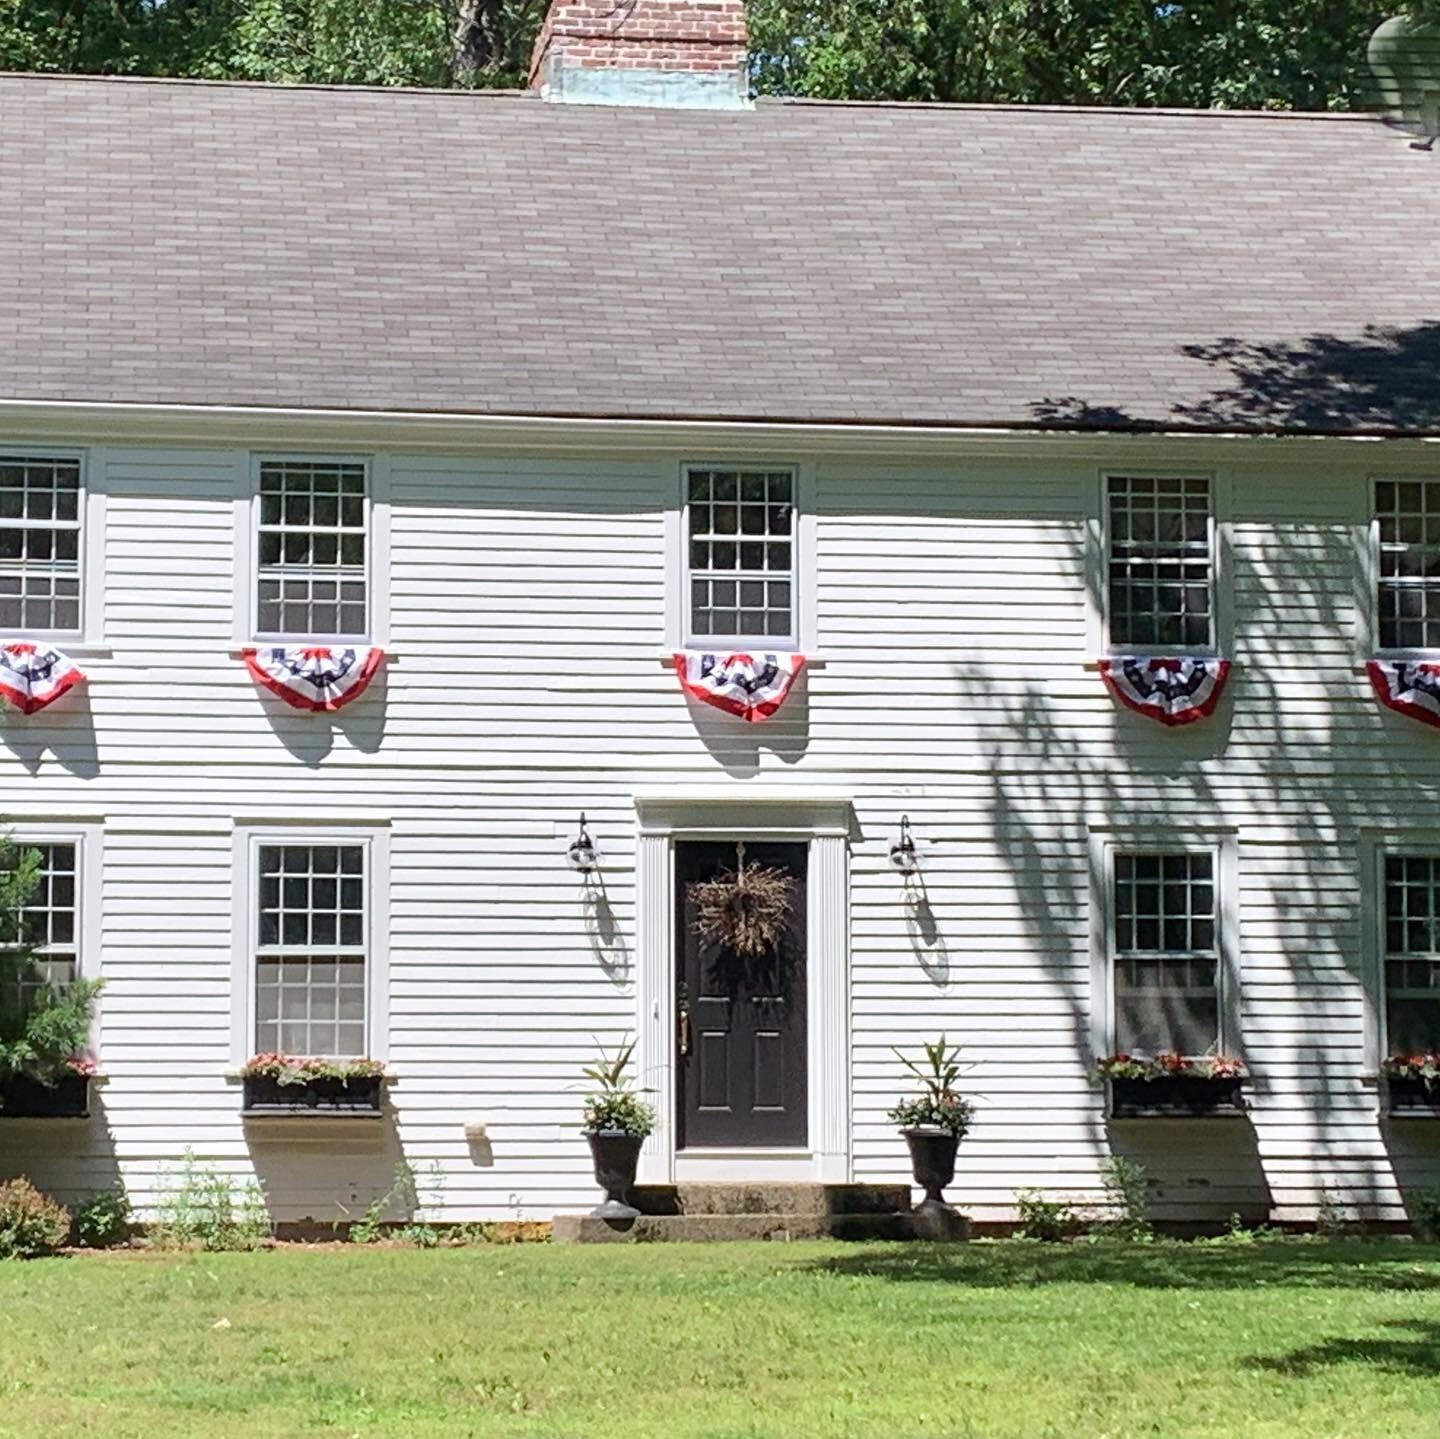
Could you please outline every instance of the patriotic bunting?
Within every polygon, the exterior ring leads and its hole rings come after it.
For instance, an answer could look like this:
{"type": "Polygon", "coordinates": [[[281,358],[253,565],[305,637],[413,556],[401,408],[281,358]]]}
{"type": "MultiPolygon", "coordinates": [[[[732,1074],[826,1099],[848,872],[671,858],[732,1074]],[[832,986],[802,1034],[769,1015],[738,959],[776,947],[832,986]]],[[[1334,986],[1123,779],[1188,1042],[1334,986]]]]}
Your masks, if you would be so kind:
{"type": "Polygon", "coordinates": [[[1374,692],[1383,705],[1432,726],[1440,727],[1440,663],[1409,661],[1372,660],[1367,663],[1367,673],[1374,692]]]}
{"type": "Polygon", "coordinates": [[[675,655],[676,670],[683,690],[695,698],[751,722],[766,720],[780,707],[804,664],[804,656],[792,653],[736,654],[723,655],[708,653],[682,652],[675,655]]]}
{"type": "Polygon", "coordinates": [[[84,674],[72,660],[49,646],[17,641],[0,645],[0,695],[28,716],[47,706],[84,679],[84,674]]]}
{"type": "Polygon", "coordinates": [[[1197,721],[1211,714],[1217,706],[1229,672],[1229,660],[1219,659],[1136,657],[1118,657],[1099,661],[1100,674],[1105,684],[1122,704],[1167,726],[1179,726],[1197,721]]]}
{"type": "Polygon", "coordinates": [[[362,694],[379,668],[384,653],[378,648],[292,646],[245,649],[242,654],[248,669],[258,683],[296,709],[335,712],[362,694]]]}

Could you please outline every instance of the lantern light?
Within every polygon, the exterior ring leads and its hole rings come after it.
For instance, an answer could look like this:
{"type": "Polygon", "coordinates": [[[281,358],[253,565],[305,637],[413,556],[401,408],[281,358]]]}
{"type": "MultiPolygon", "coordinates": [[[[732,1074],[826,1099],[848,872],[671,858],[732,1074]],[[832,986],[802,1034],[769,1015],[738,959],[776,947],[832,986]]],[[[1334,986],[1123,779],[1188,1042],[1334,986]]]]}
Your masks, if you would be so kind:
{"type": "Polygon", "coordinates": [[[593,840],[588,832],[586,817],[582,811],[579,823],[579,832],[568,848],[567,859],[571,867],[582,874],[592,872],[598,865],[598,853],[593,840]]]}
{"type": "Polygon", "coordinates": [[[904,875],[914,874],[919,869],[919,857],[910,829],[910,822],[908,816],[902,816],[900,827],[900,838],[890,847],[889,862],[896,871],[904,875]]]}

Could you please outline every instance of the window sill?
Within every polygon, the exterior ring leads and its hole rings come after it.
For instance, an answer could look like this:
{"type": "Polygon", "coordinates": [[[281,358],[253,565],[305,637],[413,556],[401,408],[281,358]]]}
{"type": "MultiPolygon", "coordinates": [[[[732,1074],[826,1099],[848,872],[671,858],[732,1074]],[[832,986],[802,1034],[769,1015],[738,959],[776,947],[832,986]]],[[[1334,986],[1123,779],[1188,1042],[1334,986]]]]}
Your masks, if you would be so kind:
{"type": "MultiPolygon", "coordinates": [[[[828,659],[822,654],[814,654],[803,651],[806,669],[822,669],[827,667],[828,659]]],[[[658,653],[657,657],[662,667],[673,669],[675,665],[675,657],[677,650],[666,650],[658,653]]],[[[679,646],[679,650],[687,650],[692,653],[736,653],[736,650],[717,649],[713,651],[704,651],[691,647],[679,646]]],[[[788,654],[802,653],[794,647],[775,647],[772,652],[788,654]]]]}
{"type": "Polygon", "coordinates": [[[381,649],[384,653],[386,665],[392,665],[399,662],[399,656],[379,641],[371,640],[320,638],[302,639],[254,639],[229,649],[228,654],[231,659],[242,659],[247,651],[277,648],[315,647],[340,648],[364,648],[381,649]]]}
{"type": "Polygon", "coordinates": [[[68,657],[76,659],[108,659],[113,657],[113,646],[101,643],[90,643],[76,637],[36,634],[18,631],[0,636],[15,641],[53,647],[61,651],[68,657]]]}
{"type": "MultiPolygon", "coordinates": [[[[1082,669],[1091,672],[1099,672],[1102,660],[1115,661],[1144,658],[1159,658],[1190,659],[1204,661],[1212,661],[1224,658],[1223,654],[1213,651],[1202,652],[1192,651],[1172,651],[1164,652],[1158,651],[1122,651],[1112,652],[1095,659],[1088,659],[1082,662],[1082,669]]],[[[1242,667],[1238,661],[1229,660],[1230,668],[1233,672],[1242,667]]]]}

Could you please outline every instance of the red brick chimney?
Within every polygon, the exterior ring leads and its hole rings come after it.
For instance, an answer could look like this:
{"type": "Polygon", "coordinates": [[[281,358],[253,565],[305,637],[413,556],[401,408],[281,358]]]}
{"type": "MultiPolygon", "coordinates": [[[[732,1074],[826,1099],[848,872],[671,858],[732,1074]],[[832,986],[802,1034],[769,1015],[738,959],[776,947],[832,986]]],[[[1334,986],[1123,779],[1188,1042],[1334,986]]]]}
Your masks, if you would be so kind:
{"type": "Polygon", "coordinates": [[[545,99],[587,103],[738,109],[748,104],[748,53],[744,0],[553,0],[532,52],[530,83],[545,99]]]}

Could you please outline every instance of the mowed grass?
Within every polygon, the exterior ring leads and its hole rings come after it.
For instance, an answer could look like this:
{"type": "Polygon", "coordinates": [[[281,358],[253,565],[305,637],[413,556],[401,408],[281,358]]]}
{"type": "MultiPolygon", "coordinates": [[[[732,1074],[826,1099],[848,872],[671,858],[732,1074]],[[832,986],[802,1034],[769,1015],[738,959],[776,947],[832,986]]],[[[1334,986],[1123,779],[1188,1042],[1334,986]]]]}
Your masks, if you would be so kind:
{"type": "Polygon", "coordinates": [[[323,1436],[636,1436],[916,1439],[1222,1434],[1226,1436],[1440,1436],[1440,1248],[1382,1241],[1350,1244],[1282,1243],[1230,1248],[1174,1245],[1051,1247],[1012,1242],[945,1249],[827,1244],[554,1248],[546,1246],[435,1251],[287,1249],[251,1255],[99,1256],[0,1265],[0,1433],[5,1439],[323,1436]]]}

